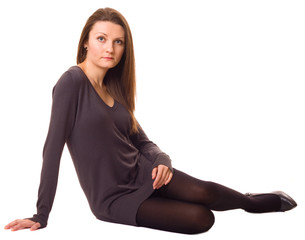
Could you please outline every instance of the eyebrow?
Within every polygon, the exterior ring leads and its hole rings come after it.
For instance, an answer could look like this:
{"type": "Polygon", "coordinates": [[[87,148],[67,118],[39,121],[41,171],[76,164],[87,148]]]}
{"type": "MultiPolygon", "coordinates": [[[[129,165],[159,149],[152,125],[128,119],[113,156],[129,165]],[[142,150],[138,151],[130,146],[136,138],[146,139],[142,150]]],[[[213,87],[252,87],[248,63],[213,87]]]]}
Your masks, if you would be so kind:
{"type": "MultiPolygon", "coordinates": [[[[105,33],[101,32],[97,32],[96,35],[98,34],[102,34],[101,33],[106,36],[108,37],[109,36],[105,33]]],[[[124,39],[126,37],[117,37],[117,39],[121,39],[120,38],[124,39]]]]}

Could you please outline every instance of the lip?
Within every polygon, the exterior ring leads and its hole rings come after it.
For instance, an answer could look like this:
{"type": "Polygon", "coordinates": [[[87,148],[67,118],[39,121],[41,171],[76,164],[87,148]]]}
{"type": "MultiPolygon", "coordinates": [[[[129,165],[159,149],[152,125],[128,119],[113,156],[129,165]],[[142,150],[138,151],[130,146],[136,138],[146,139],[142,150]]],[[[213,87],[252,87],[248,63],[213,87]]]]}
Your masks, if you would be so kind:
{"type": "Polygon", "coordinates": [[[111,57],[102,57],[103,59],[108,60],[113,60],[115,58],[111,57]]]}

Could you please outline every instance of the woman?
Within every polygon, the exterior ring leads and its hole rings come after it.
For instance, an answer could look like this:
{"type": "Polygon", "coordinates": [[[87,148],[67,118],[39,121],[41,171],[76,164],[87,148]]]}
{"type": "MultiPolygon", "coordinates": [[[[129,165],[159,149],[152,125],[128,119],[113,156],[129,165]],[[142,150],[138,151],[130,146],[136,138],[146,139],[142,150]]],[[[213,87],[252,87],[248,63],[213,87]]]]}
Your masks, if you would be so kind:
{"type": "Polygon", "coordinates": [[[37,213],[31,218],[16,220],[4,227],[14,231],[26,228],[33,230],[46,227],[49,214],[51,210],[56,190],[60,160],[63,148],[66,142],[70,152],[81,186],[88,200],[91,210],[97,219],[112,222],[182,233],[192,234],[208,231],[214,223],[214,216],[211,210],[220,211],[241,208],[248,212],[256,213],[286,211],[296,207],[295,201],[284,192],[277,192],[262,194],[242,194],[219,184],[196,179],[172,167],[170,158],[149,140],[134,116],[135,104],[135,72],[133,44],[130,29],[124,17],[114,9],[106,8],[97,10],[88,20],[82,32],[78,48],[77,61],[78,65],[72,67],[62,75],[53,90],[53,98],[51,118],[48,135],[43,149],[43,163],[37,205],[37,213]]]}

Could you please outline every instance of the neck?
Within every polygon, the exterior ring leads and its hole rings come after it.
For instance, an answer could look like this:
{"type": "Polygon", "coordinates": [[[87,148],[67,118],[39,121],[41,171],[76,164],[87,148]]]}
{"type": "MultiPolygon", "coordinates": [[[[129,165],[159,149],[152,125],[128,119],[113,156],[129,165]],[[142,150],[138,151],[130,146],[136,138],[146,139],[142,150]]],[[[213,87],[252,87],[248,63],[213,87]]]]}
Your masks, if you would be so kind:
{"type": "Polygon", "coordinates": [[[85,61],[81,63],[78,65],[84,72],[88,78],[94,85],[98,85],[101,89],[103,86],[103,81],[108,69],[104,69],[96,66],[89,62],[85,61]]]}

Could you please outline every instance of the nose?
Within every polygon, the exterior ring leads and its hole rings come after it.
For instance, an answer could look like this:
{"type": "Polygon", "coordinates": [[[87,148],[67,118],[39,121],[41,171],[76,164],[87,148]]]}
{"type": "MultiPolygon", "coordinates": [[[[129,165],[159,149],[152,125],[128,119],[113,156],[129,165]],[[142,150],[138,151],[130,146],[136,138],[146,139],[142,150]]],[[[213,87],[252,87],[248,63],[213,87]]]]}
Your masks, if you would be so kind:
{"type": "Polygon", "coordinates": [[[109,41],[106,47],[106,52],[108,53],[112,53],[113,51],[113,43],[109,41]]]}

